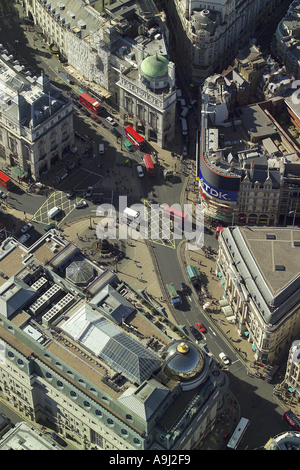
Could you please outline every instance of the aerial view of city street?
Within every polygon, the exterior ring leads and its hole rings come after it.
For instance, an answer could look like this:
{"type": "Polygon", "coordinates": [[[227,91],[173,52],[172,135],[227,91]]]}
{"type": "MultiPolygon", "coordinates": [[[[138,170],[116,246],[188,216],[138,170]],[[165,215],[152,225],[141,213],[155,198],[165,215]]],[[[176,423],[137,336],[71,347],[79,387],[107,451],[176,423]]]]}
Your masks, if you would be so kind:
{"type": "Polygon", "coordinates": [[[202,3],[195,0],[0,0],[0,450],[105,450],[116,459],[112,464],[191,464],[192,450],[300,450],[300,175],[300,0],[243,0],[202,3]]]}

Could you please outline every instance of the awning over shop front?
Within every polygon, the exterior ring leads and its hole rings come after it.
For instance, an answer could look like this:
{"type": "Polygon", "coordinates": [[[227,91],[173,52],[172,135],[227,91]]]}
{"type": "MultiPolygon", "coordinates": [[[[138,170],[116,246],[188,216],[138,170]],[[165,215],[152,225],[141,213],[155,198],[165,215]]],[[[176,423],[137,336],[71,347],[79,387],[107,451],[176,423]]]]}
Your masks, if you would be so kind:
{"type": "Polygon", "coordinates": [[[229,301],[226,299],[221,299],[223,300],[219,300],[219,303],[220,307],[224,307],[229,305],[229,301]]]}
{"type": "Polygon", "coordinates": [[[11,171],[15,176],[15,177],[19,178],[23,178],[28,176],[28,173],[24,170],[19,167],[20,166],[17,166],[13,167],[11,171]]]}
{"type": "Polygon", "coordinates": [[[221,309],[225,316],[227,321],[231,322],[231,321],[235,320],[235,316],[232,309],[230,305],[228,305],[221,308],[221,309]]]}
{"type": "Polygon", "coordinates": [[[219,214],[214,213],[208,210],[209,209],[204,209],[204,215],[208,217],[224,221],[229,222],[233,221],[232,220],[232,217],[228,217],[222,216],[219,214]]]}

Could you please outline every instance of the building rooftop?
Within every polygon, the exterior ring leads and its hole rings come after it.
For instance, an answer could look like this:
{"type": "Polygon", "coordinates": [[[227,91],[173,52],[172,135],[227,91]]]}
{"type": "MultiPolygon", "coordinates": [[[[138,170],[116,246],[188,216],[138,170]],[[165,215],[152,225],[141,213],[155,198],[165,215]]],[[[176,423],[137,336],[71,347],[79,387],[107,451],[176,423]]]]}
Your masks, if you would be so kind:
{"type": "MultiPolygon", "coordinates": [[[[70,399],[76,401],[77,406],[94,414],[94,419],[101,419],[102,414],[108,413],[122,426],[128,427],[141,440],[155,425],[175,443],[189,419],[195,412],[206,416],[217,402],[221,393],[228,385],[228,378],[218,367],[215,360],[206,354],[204,347],[191,341],[164,317],[158,317],[151,304],[132,288],[115,277],[93,295],[84,287],[76,285],[66,277],[67,269],[79,255],[66,241],[51,231],[42,237],[37,244],[27,250],[27,261],[13,277],[22,288],[30,293],[29,297],[25,295],[23,305],[16,303],[14,311],[8,319],[0,309],[0,337],[5,348],[1,347],[1,360],[13,361],[27,368],[27,374],[35,373],[56,387],[70,399]],[[60,252],[52,255],[44,265],[34,258],[43,244],[48,246],[60,240],[62,247],[60,252]],[[167,399],[172,394],[172,400],[167,399]]],[[[19,249],[17,242],[9,241],[6,256],[19,249]]],[[[0,268],[6,257],[0,258],[0,268]]],[[[99,275],[95,264],[94,275],[99,275]]],[[[92,263],[86,256],[85,263],[92,263]]]]}
{"type": "Polygon", "coordinates": [[[4,451],[5,450],[61,450],[61,448],[49,437],[43,435],[36,429],[26,422],[18,423],[4,435],[0,441],[0,450],[4,451]]]}
{"type": "Polygon", "coordinates": [[[248,132],[251,138],[260,139],[266,137],[275,136],[278,132],[276,128],[274,129],[273,123],[261,108],[259,105],[253,105],[249,106],[242,107],[242,112],[240,115],[242,122],[244,126],[248,132]]]}
{"type": "Polygon", "coordinates": [[[25,75],[25,69],[21,71],[15,67],[11,61],[5,61],[3,53],[0,57],[0,80],[2,93],[1,108],[7,114],[19,121],[22,126],[34,128],[38,126],[69,102],[59,89],[54,87],[46,76],[36,77],[31,78],[25,75]]]}
{"type": "Polygon", "coordinates": [[[299,269],[300,255],[300,230],[295,228],[259,227],[234,227],[233,229],[227,228],[221,234],[231,254],[233,262],[239,274],[239,278],[235,280],[238,284],[244,284],[265,321],[274,324],[282,316],[288,313],[298,299],[300,292],[300,273],[299,269]]]}
{"type": "MultiPolygon", "coordinates": [[[[23,249],[14,239],[6,240],[0,253],[0,271],[4,277],[0,291],[1,314],[26,333],[23,344],[7,331],[0,332],[10,344],[15,343],[27,358],[31,353],[28,341],[32,338],[83,376],[117,398],[130,386],[141,383],[149,378],[161,365],[162,361],[159,350],[165,347],[170,340],[169,336],[179,340],[178,334],[168,331],[168,336],[138,311],[146,307],[139,302],[139,296],[127,286],[119,283],[117,291],[116,275],[109,276],[105,284],[101,283],[92,295],[85,296],[84,291],[88,292],[85,284],[82,288],[66,275],[74,263],[72,256],[79,257],[78,247],[63,240],[50,231],[28,249],[23,249]],[[110,378],[119,374],[123,378],[115,383],[110,378]],[[54,245],[57,250],[50,250],[54,245]],[[114,287],[106,283],[112,282],[114,287]],[[47,252],[41,256],[42,251],[47,252]]],[[[102,279],[102,270],[85,258],[84,273],[88,269],[89,277],[88,281],[93,286],[98,277],[102,279]],[[93,280],[90,275],[93,270],[93,280]]],[[[172,381],[166,378],[172,388],[172,381]]]]}
{"type": "Polygon", "coordinates": [[[162,80],[168,78],[168,67],[169,61],[164,57],[160,55],[156,54],[155,55],[146,57],[143,61],[140,66],[140,71],[143,76],[149,81],[154,80],[162,80]]]}

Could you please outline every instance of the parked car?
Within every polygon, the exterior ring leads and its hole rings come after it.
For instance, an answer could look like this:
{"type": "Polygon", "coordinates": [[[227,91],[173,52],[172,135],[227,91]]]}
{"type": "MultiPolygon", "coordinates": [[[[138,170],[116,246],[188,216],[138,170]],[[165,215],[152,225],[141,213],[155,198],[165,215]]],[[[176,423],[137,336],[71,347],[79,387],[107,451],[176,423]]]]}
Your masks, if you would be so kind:
{"type": "Polygon", "coordinates": [[[4,199],[8,196],[7,195],[4,191],[0,191],[0,197],[4,199]]]}
{"type": "Polygon", "coordinates": [[[26,233],[32,226],[32,224],[28,223],[22,227],[21,230],[22,233],[26,233]]]}
{"type": "Polygon", "coordinates": [[[222,361],[225,365],[229,365],[230,364],[230,360],[222,351],[219,355],[219,356],[221,360],[221,363],[222,361]]]}
{"type": "Polygon", "coordinates": [[[70,170],[74,169],[76,166],[75,162],[71,161],[70,160],[67,164],[67,168],[70,170]]]}
{"type": "Polygon", "coordinates": [[[196,322],[195,323],[195,324],[198,329],[201,333],[206,333],[206,329],[202,323],[198,321],[196,322]]]}
{"type": "Polygon", "coordinates": [[[112,117],[108,116],[106,119],[106,120],[110,125],[114,126],[116,124],[114,120],[113,121],[112,117]]]}
{"type": "Polygon", "coordinates": [[[113,128],[110,129],[111,131],[117,138],[122,137],[122,136],[118,130],[117,129],[113,127],[113,128]]]}
{"type": "Polygon", "coordinates": [[[30,238],[30,234],[26,233],[27,234],[22,235],[18,240],[20,243],[24,243],[30,238]]]}
{"type": "Polygon", "coordinates": [[[94,187],[89,186],[87,189],[86,193],[86,197],[90,197],[92,196],[93,188],[94,187]]]}
{"type": "Polygon", "coordinates": [[[186,157],[188,152],[187,151],[187,145],[183,145],[182,156],[186,157]]]}
{"type": "Polygon", "coordinates": [[[67,442],[65,441],[55,433],[51,433],[50,436],[52,439],[56,441],[59,445],[63,447],[67,446],[67,442]]]}
{"type": "Polygon", "coordinates": [[[81,201],[79,202],[78,202],[74,204],[74,208],[78,208],[77,209],[85,207],[88,205],[86,201],[81,201]]]}

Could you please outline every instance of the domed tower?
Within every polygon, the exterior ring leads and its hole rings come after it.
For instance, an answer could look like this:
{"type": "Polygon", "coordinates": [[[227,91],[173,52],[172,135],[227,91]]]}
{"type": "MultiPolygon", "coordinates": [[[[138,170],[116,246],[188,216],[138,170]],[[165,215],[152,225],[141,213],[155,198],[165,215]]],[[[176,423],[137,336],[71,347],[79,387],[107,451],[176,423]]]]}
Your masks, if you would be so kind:
{"type": "Polygon", "coordinates": [[[164,362],[161,370],[171,379],[180,381],[182,390],[186,390],[194,388],[204,381],[207,376],[209,368],[208,365],[208,360],[206,360],[206,356],[197,345],[189,341],[185,340],[184,342],[174,342],[170,344],[163,354],[164,362]]]}
{"type": "Polygon", "coordinates": [[[144,50],[141,48],[137,48],[137,67],[133,66],[129,69],[124,70],[120,77],[118,84],[120,88],[120,122],[125,125],[129,124],[143,136],[145,135],[145,140],[151,140],[156,141],[159,147],[163,148],[167,146],[167,143],[172,141],[175,135],[176,109],[175,64],[167,59],[166,54],[157,53],[153,55],[144,56],[144,50]]]}
{"type": "Polygon", "coordinates": [[[159,88],[163,86],[161,82],[168,79],[168,67],[169,61],[164,57],[160,55],[156,54],[151,56],[146,57],[142,62],[139,69],[141,75],[145,78],[151,83],[155,83],[156,84],[155,88],[159,88]]]}

